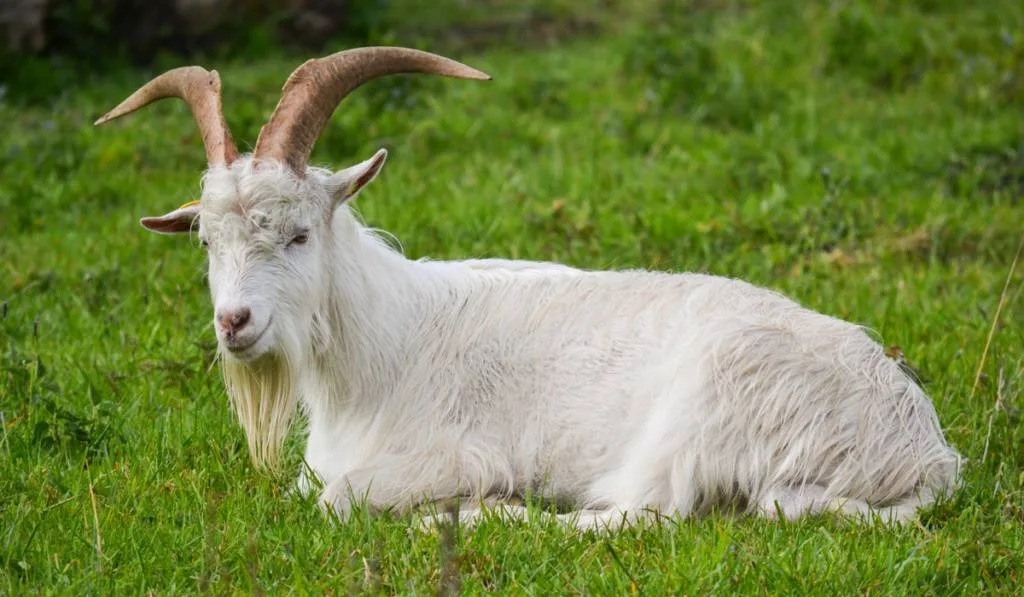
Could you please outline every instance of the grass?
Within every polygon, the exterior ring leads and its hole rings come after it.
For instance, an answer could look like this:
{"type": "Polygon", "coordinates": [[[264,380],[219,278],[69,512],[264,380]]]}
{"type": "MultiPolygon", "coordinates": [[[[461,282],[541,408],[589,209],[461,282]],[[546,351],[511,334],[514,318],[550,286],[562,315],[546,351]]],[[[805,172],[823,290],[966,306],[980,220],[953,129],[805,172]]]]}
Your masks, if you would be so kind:
{"type": "MultiPolygon", "coordinates": [[[[1024,232],[1024,9],[1006,0],[967,8],[926,0],[807,3],[787,13],[766,2],[692,1],[686,10],[621,4],[591,32],[556,26],[578,13],[569,1],[550,13],[552,35],[519,45],[468,34],[474,23],[460,23],[449,38],[435,17],[416,33],[420,48],[463,48],[454,56],[495,75],[490,84],[408,77],[372,83],[345,102],[316,148],[314,162],[341,168],[384,146],[393,152],[384,173],[357,201],[367,222],[396,234],[410,257],[502,256],[558,260],[590,268],[640,267],[732,275],[785,292],[811,308],[868,325],[920,371],[950,439],[970,459],[961,492],[923,514],[919,524],[893,529],[822,517],[790,524],[712,516],[598,538],[543,524],[506,526],[495,520],[446,540],[441,533],[416,534],[402,517],[356,515],[347,525],[331,525],[310,502],[288,496],[289,480],[259,476],[251,467],[212,360],[214,347],[202,252],[193,241],[145,234],[136,221],[196,197],[204,161],[198,134],[182,104],[166,101],[127,121],[96,130],[89,124],[152,74],[129,70],[106,71],[41,102],[19,100],[15,89],[0,104],[0,561],[0,593],[338,592],[431,593],[455,585],[465,592],[538,593],[1015,593],[1024,581],[1024,301],[1024,265],[1010,268],[1024,232]]],[[[222,73],[227,118],[242,146],[249,149],[286,76],[305,57],[292,55],[206,64],[222,73]]]]}

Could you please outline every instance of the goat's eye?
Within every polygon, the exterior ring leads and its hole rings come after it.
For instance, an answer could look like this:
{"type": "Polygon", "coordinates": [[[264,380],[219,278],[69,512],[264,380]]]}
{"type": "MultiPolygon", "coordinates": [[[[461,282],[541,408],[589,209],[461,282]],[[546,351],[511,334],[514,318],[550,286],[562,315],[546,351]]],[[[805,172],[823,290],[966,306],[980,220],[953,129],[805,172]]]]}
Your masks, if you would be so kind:
{"type": "Polygon", "coordinates": [[[289,242],[288,246],[305,244],[308,240],[308,233],[304,232],[296,234],[289,242]]]}
{"type": "Polygon", "coordinates": [[[201,239],[201,245],[203,249],[208,249],[209,245],[209,243],[207,240],[203,239],[201,239]]]}

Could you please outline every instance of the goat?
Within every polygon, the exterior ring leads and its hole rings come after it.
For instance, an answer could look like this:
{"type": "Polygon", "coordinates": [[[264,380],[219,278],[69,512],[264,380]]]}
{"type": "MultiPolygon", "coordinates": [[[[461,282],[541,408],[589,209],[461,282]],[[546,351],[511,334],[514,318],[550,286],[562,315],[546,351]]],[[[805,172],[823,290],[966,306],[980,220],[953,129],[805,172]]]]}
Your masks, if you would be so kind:
{"type": "Polygon", "coordinates": [[[222,114],[218,73],[194,66],[174,69],[150,81],[96,123],[104,123],[166,96],[186,100],[202,133],[209,163],[200,200],[140,223],[147,229],[164,234],[189,233],[198,224],[198,237],[208,252],[209,282],[224,383],[258,469],[277,468],[281,445],[297,410],[309,423],[300,488],[321,487],[317,503],[343,519],[361,499],[371,509],[404,511],[431,501],[455,498],[490,500],[532,495],[570,505],[575,510],[559,517],[578,528],[614,528],[664,515],[699,516],[726,506],[774,519],[833,512],[903,521],[957,487],[962,457],[946,441],[932,403],[924,392],[862,327],[804,308],[784,295],[737,280],[705,274],[583,270],[558,264],[503,260],[436,261],[407,259],[356,218],[348,203],[382,170],[387,154],[383,148],[366,161],[336,172],[307,165],[314,143],[341,100],[358,86],[385,75],[410,71],[486,81],[490,76],[448,58],[405,48],[357,48],[306,62],[288,78],[275,111],[259,135],[253,154],[239,155],[222,114]]]}

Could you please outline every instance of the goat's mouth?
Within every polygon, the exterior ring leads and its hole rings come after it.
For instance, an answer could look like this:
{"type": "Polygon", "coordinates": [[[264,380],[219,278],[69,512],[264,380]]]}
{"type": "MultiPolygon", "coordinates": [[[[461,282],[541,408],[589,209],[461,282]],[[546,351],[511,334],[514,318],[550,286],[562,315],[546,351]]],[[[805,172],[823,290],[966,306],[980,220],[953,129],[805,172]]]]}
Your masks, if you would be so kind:
{"type": "Polygon", "coordinates": [[[257,346],[271,328],[272,320],[271,318],[260,332],[253,336],[242,338],[223,339],[222,344],[232,356],[240,360],[251,360],[259,356],[261,352],[257,350],[257,346]]]}

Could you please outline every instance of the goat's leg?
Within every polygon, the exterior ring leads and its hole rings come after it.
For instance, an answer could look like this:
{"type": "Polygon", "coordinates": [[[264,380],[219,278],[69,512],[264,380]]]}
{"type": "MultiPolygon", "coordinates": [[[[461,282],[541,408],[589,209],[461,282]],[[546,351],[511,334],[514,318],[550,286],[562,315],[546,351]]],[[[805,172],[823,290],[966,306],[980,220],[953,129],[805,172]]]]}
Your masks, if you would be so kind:
{"type": "MultiPolygon", "coordinates": [[[[773,520],[780,518],[791,520],[807,515],[817,514],[830,508],[830,501],[826,496],[824,487],[812,484],[791,486],[776,486],[765,492],[755,505],[755,510],[757,514],[773,520]]],[[[852,503],[850,507],[857,507],[852,503]]]]}
{"type": "Polygon", "coordinates": [[[930,505],[934,503],[936,499],[936,492],[927,488],[920,488],[911,495],[890,506],[875,510],[875,513],[879,515],[883,521],[890,524],[895,523],[901,523],[913,520],[917,518],[920,509],[930,505]]]}
{"type": "MultiPolygon", "coordinates": [[[[624,511],[616,508],[592,509],[579,510],[563,514],[554,515],[555,519],[569,527],[582,532],[589,530],[600,532],[615,531],[643,520],[655,520],[657,512],[649,510],[624,511]]],[[[488,517],[496,517],[503,522],[527,522],[529,513],[526,507],[520,505],[504,503],[498,503],[477,507],[460,509],[458,513],[459,524],[470,529],[488,517]]],[[[449,515],[440,511],[420,519],[420,529],[424,531],[452,521],[449,515]]],[[[552,516],[541,511],[537,516],[544,517],[552,516]]]]}
{"type": "Polygon", "coordinates": [[[611,532],[646,521],[656,521],[661,515],[658,511],[650,509],[637,509],[625,510],[617,508],[609,508],[605,509],[585,509],[557,515],[559,521],[582,532],[589,530],[600,532],[611,532]]]}
{"type": "MultiPolygon", "coordinates": [[[[466,528],[471,528],[488,517],[496,517],[503,522],[526,522],[528,517],[528,509],[517,501],[514,503],[493,497],[489,497],[481,500],[466,499],[462,504],[470,507],[460,507],[458,511],[458,524],[466,528]]],[[[445,512],[435,504],[435,512],[420,519],[419,528],[424,531],[452,521],[449,513],[445,512]]]]}
{"type": "Polygon", "coordinates": [[[849,500],[845,498],[833,498],[829,503],[829,509],[868,522],[877,520],[885,524],[894,524],[903,523],[915,519],[918,514],[918,510],[934,501],[934,496],[930,491],[924,490],[920,495],[916,493],[891,505],[883,506],[872,506],[861,500],[849,500]]]}
{"type": "Polygon", "coordinates": [[[612,529],[630,525],[639,521],[671,516],[688,517],[698,505],[699,487],[695,485],[700,465],[699,459],[702,449],[697,443],[706,422],[701,413],[713,389],[698,376],[675,379],[652,404],[650,412],[626,447],[617,466],[596,478],[586,491],[585,510],[560,517],[563,521],[582,529],[603,527],[612,529]]]}
{"type": "Polygon", "coordinates": [[[800,486],[778,486],[766,492],[756,505],[757,513],[771,519],[777,519],[780,515],[786,519],[791,520],[807,515],[814,515],[826,512],[833,512],[855,517],[870,519],[876,514],[885,522],[896,522],[912,517],[916,510],[916,503],[902,503],[889,507],[873,508],[865,500],[843,497],[827,497],[824,488],[818,485],[802,485],[800,486]]]}
{"type": "Polygon", "coordinates": [[[319,499],[322,508],[333,510],[342,520],[347,517],[355,503],[364,503],[370,511],[395,510],[402,512],[421,504],[444,500],[469,493],[474,489],[459,476],[455,458],[448,453],[430,452],[405,455],[383,455],[331,481],[324,489],[319,499]]]}
{"type": "Polygon", "coordinates": [[[887,524],[903,522],[915,518],[918,508],[931,502],[931,494],[915,495],[890,506],[874,507],[863,500],[845,497],[827,497],[824,488],[818,485],[803,485],[799,486],[779,486],[767,491],[755,506],[757,513],[770,519],[777,519],[779,515],[789,520],[795,519],[805,515],[813,515],[825,512],[833,512],[868,521],[877,518],[887,524]]]}

